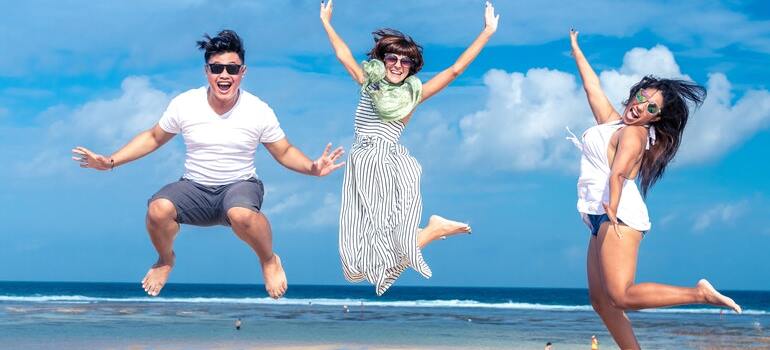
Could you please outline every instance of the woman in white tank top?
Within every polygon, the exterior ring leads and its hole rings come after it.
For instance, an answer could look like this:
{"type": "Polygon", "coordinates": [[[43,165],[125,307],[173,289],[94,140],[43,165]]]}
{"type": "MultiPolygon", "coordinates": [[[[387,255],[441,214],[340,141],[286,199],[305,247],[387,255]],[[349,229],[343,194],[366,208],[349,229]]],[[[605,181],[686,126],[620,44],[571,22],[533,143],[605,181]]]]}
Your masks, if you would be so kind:
{"type": "Polygon", "coordinates": [[[582,151],[581,170],[578,186],[578,210],[592,233],[589,244],[587,262],[589,292],[592,305],[621,349],[640,349],[631,325],[624,311],[689,304],[707,304],[731,308],[740,314],[741,309],[733,300],[719,293],[704,278],[691,288],[679,287],[653,283],[634,283],[638,250],[643,234],[651,228],[646,206],[643,199],[649,189],[663,174],[666,167],[677,151],[689,114],[688,102],[700,106],[706,95],[705,88],[688,81],[663,79],[647,76],[631,88],[623,114],[616,111],[602,90],[599,80],[580,49],[577,41],[578,33],[572,29],[570,34],[572,50],[590,106],[598,125],[590,128],[583,134],[582,141],[573,136],[572,140],[582,151]],[[635,184],[638,176],[641,192],[635,184]]]}

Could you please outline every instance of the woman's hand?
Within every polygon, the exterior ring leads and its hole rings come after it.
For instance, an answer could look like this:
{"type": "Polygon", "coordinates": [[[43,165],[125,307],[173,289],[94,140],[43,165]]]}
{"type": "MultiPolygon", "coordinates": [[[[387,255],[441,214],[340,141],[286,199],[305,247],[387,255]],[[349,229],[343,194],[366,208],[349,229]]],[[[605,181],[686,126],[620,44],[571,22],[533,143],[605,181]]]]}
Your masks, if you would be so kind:
{"type": "Polygon", "coordinates": [[[605,210],[606,214],[611,222],[616,233],[620,239],[623,239],[622,234],[619,229],[618,220],[616,214],[616,210],[612,208],[611,207],[608,203],[602,203],[605,210]]]}
{"type": "Polygon", "coordinates": [[[92,168],[98,170],[110,170],[113,168],[114,164],[112,159],[102,155],[96,154],[89,150],[83,147],[79,146],[72,150],[73,155],[72,159],[79,162],[80,167],[85,168],[92,168]]]}
{"type": "Polygon", "coordinates": [[[459,76],[478,55],[497,29],[500,15],[495,15],[494,8],[491,3],[487,1],[485,11],[485,27],[473,42],[460,56],[453,65],[442,71],[423,85],[423,91],[421,103],[425,101],[443,89],[459,76]]]}
{"type": "Polygon", "coordinates": [[[580,33],[573,28],[571,28],[570,31],[570,40],[573,53],[572,51],[573,57],[575,49],[579,47],[578,44],[578,34],[580,33]]]}
{"type": "Polygon", "coordinates": [[[490,34],[495,33],[497,29],[500,16],[499,14],[495,15],[494,6],[487,0],[485,11],[485,24],[484,31],[490,34]]]}
{"type": "Polygon", "coordinates": [[[326,23],[330,23],[332,15],[333,6],[332,5],[332,1],[334,0],[327,0],[329,1],[325,3],[322,1],[320,5],[320,18],[322,22],[326,23]]]}

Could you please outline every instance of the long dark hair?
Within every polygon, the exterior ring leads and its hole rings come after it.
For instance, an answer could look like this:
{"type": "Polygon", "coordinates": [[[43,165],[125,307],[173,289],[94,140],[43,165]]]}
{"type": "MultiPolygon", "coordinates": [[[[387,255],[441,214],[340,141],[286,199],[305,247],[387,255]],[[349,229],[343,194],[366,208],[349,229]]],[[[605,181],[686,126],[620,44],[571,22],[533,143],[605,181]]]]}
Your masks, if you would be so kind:
{"type": "Polygon", "coordinates": [[[372,33],[375,45],[368,54],[369,58],[383,60],[385,53],[393,53],[409,57],[414,61],[414,65],[410,69],[409,75],[413,75],[420,71],[424,63],[422,53],[422,47],[418,44],[409,36],[397,30],[388,28],[385,28],[376,30],[372,33]]]}
{"type": "Polygon", "coordinates": [[[646,197],[648,191],[663,175],[668,164],[674,157],[680,145],[681,139],[690,114],[690,107],[687,102],[697,108],[702,104],[706,97],[707,92],[705,88],[693,82],[675,79],[660,79],[653,76],[646,76],[631,88],[628,100],[623,103],[627,106],[635,97],[636,93],[643,89],[652,88],[659,90],[663,98],[663,106],[657,120],[649,124],[655,127],[656,141],[644,154],[639,172],[642,194],[646,197]]]}

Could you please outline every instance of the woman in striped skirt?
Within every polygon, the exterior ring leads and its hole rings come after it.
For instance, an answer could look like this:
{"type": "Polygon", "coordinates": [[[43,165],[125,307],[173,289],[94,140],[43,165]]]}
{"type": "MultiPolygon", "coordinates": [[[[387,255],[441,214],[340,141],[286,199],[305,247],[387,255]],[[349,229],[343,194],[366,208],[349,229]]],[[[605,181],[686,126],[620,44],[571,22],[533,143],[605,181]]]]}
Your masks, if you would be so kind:
{"type": "Polygon", "coordinates": [[[476,57],[496,30],[499,17],[490,3],[486,4],[484,29],[452,66],[441,72],[423,85],[415,75],[423,65],[422,50],[410,37],[389,28],[373,32],[376,43],[368,55],[370,60],[359,66],[348,47],[331,26],[332,0],[321,4],[320,17],[337,57],[356,82],[361,85],[360,99],[355,116],[355,141],[350,151],[343,185],[340,221],[339,247],[345,278],[353,283],[366,280],[375,285],[377,294],[382,295],[408,266],[427,278],[431,276],[431,270],[422,258],[421,249],[434,240],[458,233],[470,233],[470,227],[464,223],[448,220],[436,215],[431,216],[426,227],[419,229],[422,207],[420,187],[421,166],[399,142],[400,136],[411,117],[416,106],[440,91],[461,74],[476,57]]]}

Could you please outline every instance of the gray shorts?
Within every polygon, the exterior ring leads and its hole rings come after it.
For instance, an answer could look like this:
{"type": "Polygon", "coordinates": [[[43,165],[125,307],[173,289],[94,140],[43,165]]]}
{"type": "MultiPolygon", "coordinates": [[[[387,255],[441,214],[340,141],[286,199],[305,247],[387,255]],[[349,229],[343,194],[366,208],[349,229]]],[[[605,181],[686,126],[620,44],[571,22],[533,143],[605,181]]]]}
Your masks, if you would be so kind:
{"type": "Polygon", "coordinates": [[[253,178],[236,182],[231,184],[218,186],[206,186],[183,178],[178,181],[169,184],[163,187],[148,200],[148,205],[154,200],[162,198],[169,200],[174,204],[177,214],[176,221],[180,224],[187,224],[199,226],[226,225],[231,226],[227,217],[227,212],[230,208],[239,207],[250,209],[256,212],[260,211],[263,199],[264,191],[263,183],[259,179],[253,178]]]}

